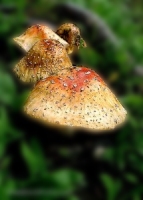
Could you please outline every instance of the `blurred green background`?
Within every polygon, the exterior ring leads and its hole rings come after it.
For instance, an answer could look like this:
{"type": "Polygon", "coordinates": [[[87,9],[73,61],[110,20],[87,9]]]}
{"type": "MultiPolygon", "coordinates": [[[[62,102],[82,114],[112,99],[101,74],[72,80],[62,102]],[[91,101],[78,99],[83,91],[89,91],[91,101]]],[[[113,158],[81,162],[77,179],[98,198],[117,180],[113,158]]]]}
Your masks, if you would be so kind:
{"type": "Polygon", "coordinates": [[[88,1],[78,0],[69,1],[43,0],[19,0],[15,1],[7,0],[1,0],[0,7],[0,45],[1,49],[0,58],[0,199],[4,200],[19,199],[78,200],[129,200],[139,200],[143,199],[143,90],[143,0],[92,0],[88,1]],[[45,127],[39,123],[26,117],[22,111],[23,105],[31,89],[31,85],[24,85],[18,80],[13,72],[14,65],[24,56],[24,52],[13,42],[12,38],[21,34],[31,25],[39,23],[47,23],[51,28],[55,29],[64,22],[71,22],[76,24],[80,27],[82,35],[87,43],[88,47],[77,52],[72,57],[73,63],[86,65],[96,70],[115,93],[128,112],[128,118],[126,123],[121,127],[111,132],[110,131],[97,135],[91,134],[85,131],[77,131],[72,135],[68,129],[64,130],[58,130],[53,127],[45,127]]]}

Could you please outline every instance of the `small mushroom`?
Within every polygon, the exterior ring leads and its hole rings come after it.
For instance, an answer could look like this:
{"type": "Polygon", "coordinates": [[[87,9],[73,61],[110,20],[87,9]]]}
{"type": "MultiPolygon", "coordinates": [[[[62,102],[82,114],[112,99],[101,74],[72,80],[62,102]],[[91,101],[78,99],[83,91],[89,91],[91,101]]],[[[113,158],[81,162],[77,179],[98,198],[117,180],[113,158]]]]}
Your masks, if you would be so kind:
{"type": "Polygon", "coordinates": [[[48,26],[42,25],[36,24],[38,25],[34,25],[27,29],[23,34],[18,37],[14,38],[14,41],[27,52],[28,51],[29,51],[34,44],[39,40],[44,39],[53,39],[57,40],[66,47],[68,46],[68,43],[57,35],[57,34],[52,31],[48,26]]]}
{"type": "Polygon", "coordinates": [[[75,46],[79,48],[80,46],[85,47],[86,47],[86,43],[85,42],[82,38],[80,34],[80,31],[78,27],[73,24],[69,23],[66,23],[62,25],[57,29],[56,33],[62,38],[66,41],[68,42],[69,46],[67,47],[68,49],[68,53],[72,53],[74,49],[75,46]]]}
{"type": "Polygon", "coordinates": [[[69,68],[73,65],[72,64],[64,47],[59,41],[51,39],[42,39],[44,40],[40,40],[34,44],[34,45],[27,53],[25,57],[21,59],[19,63],[15,66],[14,70],[18,77],[24,82],[36,82],[41,79],[43,79],[51,75],[56,74],[61,70],[66,69],[64,68],[69,68]]]}
{"type": "Polygon", "coordinates": [[[117,99],[97,73],[90,69],[85,67],[73,67],[70,69],[66,69],[61,71],[56,75],[51,76],[43,80],[38,82],[33,90],[30,95],[24,107],[24,110],[27,114],[44,122],[47,124],[64,125],[68,126],[87,128],[95,131],[112,129],[124,122],[126,117],[126,111],[117,99]]]}

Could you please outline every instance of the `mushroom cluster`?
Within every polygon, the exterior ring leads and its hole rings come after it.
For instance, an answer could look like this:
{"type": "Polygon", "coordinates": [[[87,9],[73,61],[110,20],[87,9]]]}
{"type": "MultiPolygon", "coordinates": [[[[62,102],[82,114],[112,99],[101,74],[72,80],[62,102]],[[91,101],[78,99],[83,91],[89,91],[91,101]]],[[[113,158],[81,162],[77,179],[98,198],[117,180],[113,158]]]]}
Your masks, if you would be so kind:
{"type": "Polygon", "coordinates": [[[82,66],[73,66],[68,54],[72,53],[75,47],[79,48],[81,44],[84,48],[86,45],[80,34],[80,29],[73,24],[66,23],[62,25],[54,33],[49,27],[42,25],[35,25],[26,30],[22,35],[13,39],[27,52],[25,57],[21,59],[19,63],[15,66],[14,70],[17,75],[22,81],[35,83],[34,89],[31,92],[24,107],[24,111],[30,116],[38,119],[47,124],[71,126],[75,128],[81,127],[96,131],[113,129],[124,122],[126,117],[126,111],[105,83],[97,73],[89,68],[82,66]]]}

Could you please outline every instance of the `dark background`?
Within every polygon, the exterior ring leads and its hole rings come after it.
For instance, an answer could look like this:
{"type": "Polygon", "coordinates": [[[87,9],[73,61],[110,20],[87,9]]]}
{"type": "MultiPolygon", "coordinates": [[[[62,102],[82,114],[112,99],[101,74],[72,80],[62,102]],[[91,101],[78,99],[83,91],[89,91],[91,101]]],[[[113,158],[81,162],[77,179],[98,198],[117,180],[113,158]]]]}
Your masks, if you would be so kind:
{"type": "Polygon", "coordinates": [[[84,1],[80,0],[68,1],[57,1],[47,0],[36,1],[20,0],[16,1],[6,0],[1,0],[0,7],[0,46],[1,50],[0,57],[0,199],[42,199],[55,200],[59,199],[64,200],[111,200],[126,199],[139,200],[143,199],[143,109],[143,2],[140,0],[96,0],[84,1]],[[82,35],[86,42],[88,47],[80,50],[72,55],[72,59],[73,63],[88,66],[98,72],[116,95],[129,113],[126,123],[121,127],[115,130],[97,134],[93,134],[82,130],[71,132],[67,129],[57,129],[53,127],[46,127],[36,121],[28,118],[23,114],[22,109],[25,101],[31,89],[31,86],[23,84],[18,80],[13,72],[14,65],[24,56],[24,52],[14,43],[12,38],[17,36],[24,32],[29,26],[39,23],[46,23],[54,30],[64,22],[71,22],[76,24],[80,27],[82,35]]]}

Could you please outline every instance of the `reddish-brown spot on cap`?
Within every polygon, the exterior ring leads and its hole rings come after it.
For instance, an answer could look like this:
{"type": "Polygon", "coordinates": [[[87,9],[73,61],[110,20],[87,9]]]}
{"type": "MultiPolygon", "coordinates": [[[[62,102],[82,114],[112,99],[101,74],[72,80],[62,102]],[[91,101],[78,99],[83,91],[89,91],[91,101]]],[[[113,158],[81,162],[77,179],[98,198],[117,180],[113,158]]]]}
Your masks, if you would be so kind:
{"type": "Polygon", "coordinates": [[[58,72],[60,77],[56,77],[53,79],[53,76],[48,78],[50,79],[48,80],[53,80],[55,81],[58,86],[59,87],[63,89],[69,90],[77,92],[83,91],[85,87],[88,87],[89,82],[94,79],[98,80],[101,84],[105,84],[104,82],[98,74],[94,71],[88,68],[84,67],[79,67],[75,69],[71,69],[71,76],[68,76],[68,74],[65,78],[65,71],[58,72]],[[64,78],[61,77],[64,76],[64,78]]]}

